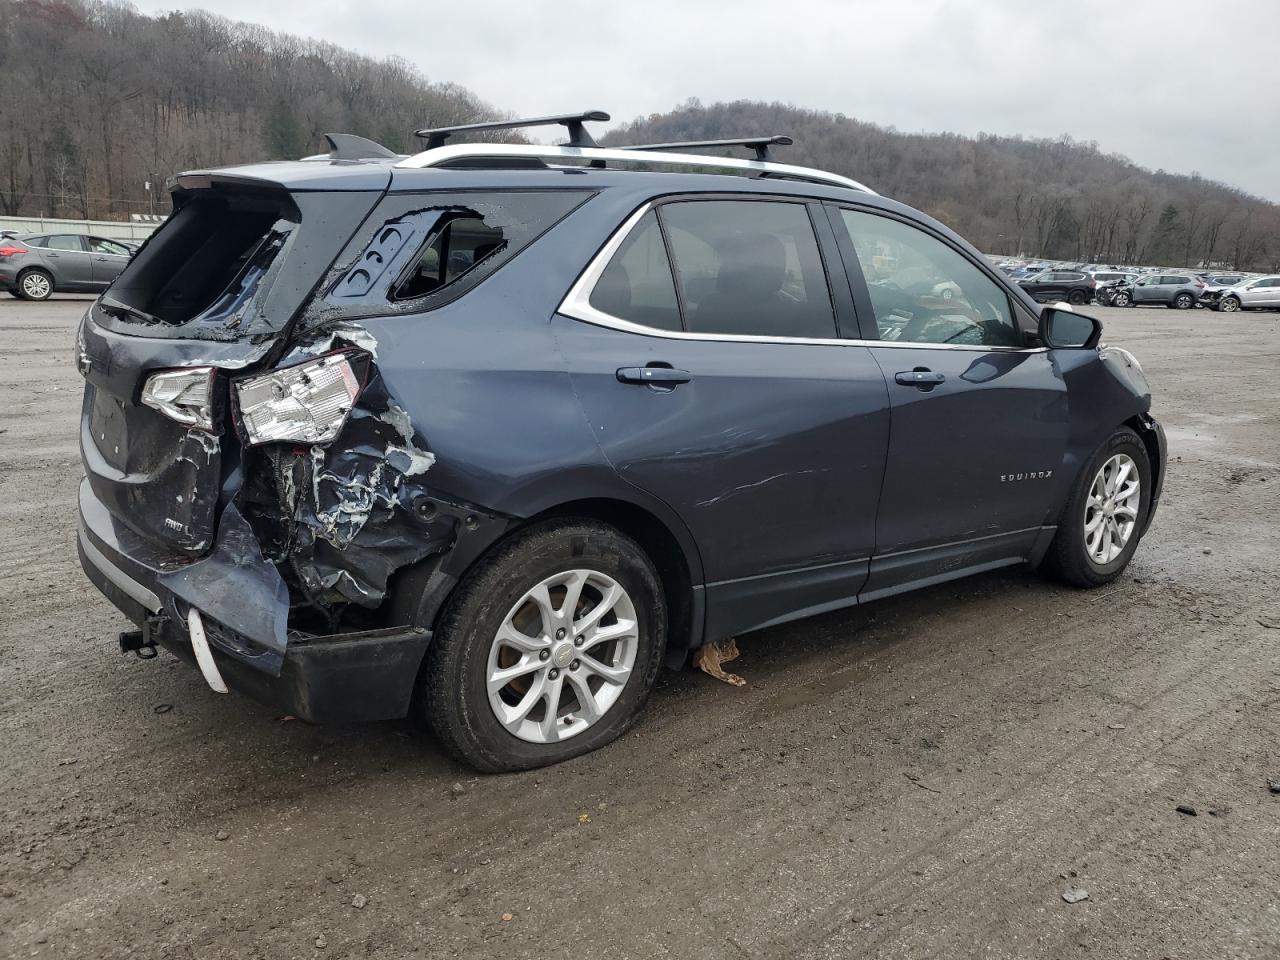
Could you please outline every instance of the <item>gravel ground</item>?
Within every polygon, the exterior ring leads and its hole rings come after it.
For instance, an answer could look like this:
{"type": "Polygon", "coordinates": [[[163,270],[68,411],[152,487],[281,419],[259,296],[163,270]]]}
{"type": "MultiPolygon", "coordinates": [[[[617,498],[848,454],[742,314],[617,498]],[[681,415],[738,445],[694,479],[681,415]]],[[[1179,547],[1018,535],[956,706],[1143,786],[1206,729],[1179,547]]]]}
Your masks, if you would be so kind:
{"type": "Polygon", "coordinates": [[[672,957],[998,957],[1211,958],[1280,956],[1280,800],[1266,786],[1280,775],[1280,520],[1280,408],[1273,389],[1280,356],[1280,315],[1098,309],[1110,341],[1129,347],[1144,361],[1172,447],[1163,507],[1126,576],[1098,592],[1075,592],[1019,571],[989,575],[740,638],[743,690],[690,673],[664,675],[642,721],[629,737],[587,758],[531,774],[478,778],[445,757],[408,723],[321,729],[286,720],[239,697],[218,697],[172,656],[144,663],[114,648],[123,621],[80,574],[74,548],[79,381],[72,362],[74,328],[85,299],[32,304],[0,298],[0,573],[0,957],[672,957]]]}

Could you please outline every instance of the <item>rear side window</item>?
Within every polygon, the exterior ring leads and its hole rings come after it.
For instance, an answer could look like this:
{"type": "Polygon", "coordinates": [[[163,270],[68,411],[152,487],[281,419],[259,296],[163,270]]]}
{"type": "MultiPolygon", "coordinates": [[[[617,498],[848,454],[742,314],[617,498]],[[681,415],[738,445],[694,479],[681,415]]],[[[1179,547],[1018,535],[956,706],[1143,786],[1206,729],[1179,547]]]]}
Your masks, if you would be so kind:
{"type": "Polygon", "coordinates": [[[507,246],[507,239],[501,226],[488,224],[480,217],[459,214],[445,219],[421,253],[406,279],[399,284],[393,295],[395,299],[411,299],[431,293],[454,281],[489,257],[494,256],[507,246]]]}
{"type": "Polygon", "coordinates": [[[832,338],[837,336],[834,313],[819,249],[807,209],[803,204],[773,201],[696,201],[669,202],[660,208],[685,309],[685,328],[691,332],[781,337],[832,338]]]}
{"type": "Polygon", "coordinates": [[[394,312],[419,313],[449,303],[476,287],[594,194],[584,190],[513,191],[392,193],[384,198],[368,221],[368,228],[354,234],[331,274],[325,302],[345,309],[351,317],[385,313],[390,305],[394,312]]]}
{"type": "Polygon", "coordinates": [[[681,318],[670,264],[656,215],[651,209],[628,235],[593,288],[589,302],[594,309],[629,322],[665,330],[681,330],[681,318]]]}

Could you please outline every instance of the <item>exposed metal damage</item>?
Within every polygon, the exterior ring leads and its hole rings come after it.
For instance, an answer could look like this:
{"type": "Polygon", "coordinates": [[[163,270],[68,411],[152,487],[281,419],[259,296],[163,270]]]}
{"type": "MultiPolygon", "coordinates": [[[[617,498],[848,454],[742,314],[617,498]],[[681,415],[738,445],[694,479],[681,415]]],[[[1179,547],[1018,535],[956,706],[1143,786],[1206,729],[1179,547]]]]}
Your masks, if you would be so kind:
{"type": "MultiPolygon", "coordinates": [[[[249,476],[273,478],[274,490],[264,490],[262,482],[249,485],[242,496],[247,516],[258,532],[266,555],[277,565],[304,602],[294,606],[309,606],[332,630],[349,604],[374,610],[386,599],[389,578],[397,571],[435,554],[443,554],[481,522],[493,523],[494,515],[436,497],[425,479],[436,459],[405,410],[393,401],[374,365],[370,365],[370,375],[335,442],[322,445],[286,447],[278,445],[248,452],[247,456],[263,457],[271,465],[268,471],[248,470],[249,476]]],[[[376,356],[377,344],[366,330],[345,326],[330,330],[289,352],[292,360],[356,346],[376,356]]]]}

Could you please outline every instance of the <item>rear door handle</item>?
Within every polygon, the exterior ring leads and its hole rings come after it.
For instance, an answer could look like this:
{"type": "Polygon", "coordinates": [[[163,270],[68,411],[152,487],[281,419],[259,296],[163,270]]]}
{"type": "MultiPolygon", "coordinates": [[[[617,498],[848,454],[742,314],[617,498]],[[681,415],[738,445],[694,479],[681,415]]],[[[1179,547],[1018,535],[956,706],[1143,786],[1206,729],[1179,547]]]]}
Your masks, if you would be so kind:
{"type": "Polygon", "coordinates": [[[895,382],[901,385],[921,387],[927,389],[945,381],[945,375],[925,369],[918,369],[910,371],[898,372],[895,376],[895,382]]]}
{"type": "Polygon", "coordinates": [[[689,382],[693,377],[688,371],[664,366],[651,366],[641,367],[625,367],[617,369],[616,376],[619,382],[631,384],[656,384],[668,387],[689,382]]]}

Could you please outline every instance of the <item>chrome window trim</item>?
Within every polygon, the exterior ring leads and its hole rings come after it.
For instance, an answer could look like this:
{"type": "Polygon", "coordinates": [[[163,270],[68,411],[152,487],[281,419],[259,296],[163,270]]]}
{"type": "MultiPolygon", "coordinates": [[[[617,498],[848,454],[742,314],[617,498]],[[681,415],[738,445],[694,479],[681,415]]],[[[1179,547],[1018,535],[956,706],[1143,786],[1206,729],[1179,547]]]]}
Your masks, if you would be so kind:
{"type": "Polygon", "coordinates": [[[944,344],[839,338],[776,337],[675,331],[639,324],[601,311],[590,304],[590,296],[602,274],[629,234],[655,206],[654,201],[648,201],[631,214],[615,231],[592,259],[561,302],[557,312],[572,319],[625,332],[674,340],[838,346],[893,347],[913,349],[939,349],[989,353],[994,352],[1047,353],[1047,347],[1022,347],[944,344]]]}
{"type": "Polygon", "coordinates": [[[439,166],[468,158],[525,157],[544,159],[578,159],[689,167],[695,167],[701,170],[724,170],[778,175],[815,183],[853,189],[866,194],[877,195],[874,191],[856,180],[817,169],[765,161],[659,151],[635,151],[622,148],[591,148],[526,144],[480,144],[444,145],[407,157],[396,163],[395,167],[418,169],[439,166]]]}

